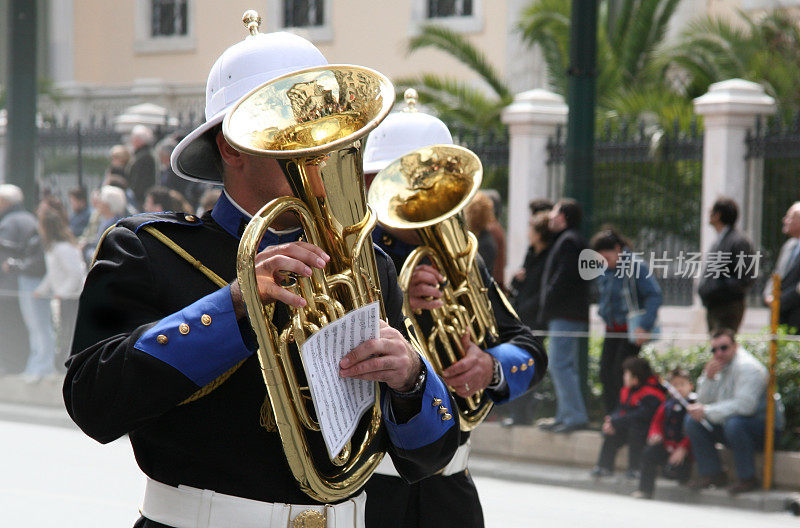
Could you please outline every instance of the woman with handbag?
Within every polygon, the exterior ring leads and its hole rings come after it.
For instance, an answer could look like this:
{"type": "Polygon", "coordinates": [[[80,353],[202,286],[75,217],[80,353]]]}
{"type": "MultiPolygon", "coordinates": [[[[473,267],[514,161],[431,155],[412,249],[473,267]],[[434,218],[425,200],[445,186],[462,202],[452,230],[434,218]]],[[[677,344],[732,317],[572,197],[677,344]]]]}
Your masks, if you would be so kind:
{"type": "Polygon", "coordinates": [[[605,337],[600,362],[600,380],[603,386],[603,400],[606,412],[611,412],[616,406],[622,384],[622,363],[628,357],[638,355],[642,345],[659,333],[657,322],[657,312],[662,303],[662,294],[655,277],[651,275],[645,263],[631,251],[631,243],[613,227],[607,226],[591,238],[590,247],[607,261],[608,267],[599,280],[599,290],[598,313],[605,323],[607,334],[618,334],[605,337]]]}

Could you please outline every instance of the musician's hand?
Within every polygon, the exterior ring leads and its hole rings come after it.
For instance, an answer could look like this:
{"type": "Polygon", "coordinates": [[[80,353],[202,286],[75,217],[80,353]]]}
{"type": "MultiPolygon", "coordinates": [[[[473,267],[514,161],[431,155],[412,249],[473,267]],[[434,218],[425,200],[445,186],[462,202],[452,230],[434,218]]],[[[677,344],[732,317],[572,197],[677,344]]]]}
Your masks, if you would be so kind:
{"type": "Polygon", "coordinates": [[[414,310],[425,309],[429,310],[442,307],[443,303],[440,299],[442,294],[439,288],[440,283],[444,282],[445,278],[434,266],[423,264],[414,268],[409,284],[408,293],[410,307],[414,310]]]}
{"type": "MultiPolygon", "coordinates": [[[[270,246],[256,256],[255,263],[256,275],[259,293],[264,304],[279,301],[291,306],[300,307],[305,306],[305,300],[301,297],[292,293],[279,285],[281,272],[292,272],[298,275],[307,277],[311,275],[313,268],[322,269],[331,258],[321,248],[306,242],[294,242],[270,246]]],[[[231,284],[231,295],[237,317],[240,318],[247,314],[244,304],[238,279],[231,284]]]]}
{"type": "Polygon", "coordinates": [[[704,404],[697,403],[693,403],[688,405],[687,411],[694,420],[698,421],[702,420],[705,416],[705,408],[704,404]]]}
{"type": "Polygon", "coordinates": [[[465,353],[464,357],[443,371],[442,378],[446,384],[453,388],[457,394],[463,398],[469,397],[488,386],[492,379],[494,366],[492,356],[481,349],[472,341],[468,331],[461,339],[461,345],[465,353]]]}
{"type": "Polygon", "coordinates": [[[390,388],[400,392],[407,392],[414,386],[421,370],[421,358],[399,331],[388,325],[385,321],[381,320],[379,338],[366,341],[358,346],[342,358],[339,364],[339,376],[365,380],[385,382],[390,388]]]}

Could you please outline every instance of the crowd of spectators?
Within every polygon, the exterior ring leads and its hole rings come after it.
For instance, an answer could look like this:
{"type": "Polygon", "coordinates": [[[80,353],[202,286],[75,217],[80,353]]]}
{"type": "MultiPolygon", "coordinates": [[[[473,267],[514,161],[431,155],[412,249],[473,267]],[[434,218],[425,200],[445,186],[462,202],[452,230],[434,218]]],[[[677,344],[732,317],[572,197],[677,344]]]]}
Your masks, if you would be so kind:
{"type": "Polygon", "coordinates": [[[0,375],[18,376],[27,383],[34,383],[44,378],[57,375],[68,355],[77,313],[77,299],[96,247],[106,230],[123,217],[142,212],[177,211],[200,215],[211,209],[219,196],[219,188],[180,179],[170,170],[169,157],[179,139],[168,135],[155,146],[153,132],[142,124],[132,128],[127,145],[114,145],[109,152],[109,164],[99,187],[94,189],[75,187],[62,194],[56,189],[39,189],[39,200],[33,211],[26,210],[23,192],[19,187],[8,184],[0,185],[0,336],[0,375]]]}

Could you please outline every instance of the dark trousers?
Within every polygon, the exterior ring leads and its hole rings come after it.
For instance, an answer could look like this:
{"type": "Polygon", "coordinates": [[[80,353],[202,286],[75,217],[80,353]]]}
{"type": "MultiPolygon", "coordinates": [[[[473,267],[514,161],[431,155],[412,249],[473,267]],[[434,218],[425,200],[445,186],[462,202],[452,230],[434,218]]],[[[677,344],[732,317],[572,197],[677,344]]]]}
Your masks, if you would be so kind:
{"type": "Polygon", "coordinates": [[[714,424],[711,432],[705,429],[701,423],[693,419],[687,414],[684,423],[684,430],[690,439],[693,453],[697,462],[698,474],[702,476],[711,476],[721,473],[723,469],[715,444],[721,442],[733,450],[735,467],[737,476],[740,480],[755,478],[755,452],[764,448],[765,428],[765,421],[763,417],[734,415],[727,418],[722,425],[714,424]]]}
{"type": "Polygon", "coordinates": [[[599,369],[599,377],[604,390],[602,396],[606,414],[610,414],[618,405],[620,391],[623,385],[622,380],[623,375],[622,364],[627,357],[639,355],[640,347],[630,343],[627,338],[606,337],[604,340],[599,369]]]}
{"type": "Polygon", "coordinates": [[[709,333],[719,328],[729,328],[737,332],[742,322],[745,309],[745,300],[741,300],[731,301],[714,306],[706,307],[707,310],[706,314],[709,333]]]}
{"type": "MultiPolygon", "coordinates": [[[[656,474],[659,466],[665,465],[669,458],[670,454],[663,444],[659,444],[646,447],[642,455],[641,464],[641,474],[639,490],[652,497],[654,491],[656,474]]],[[[671,476],[675,478],[680,482],[686,482],[690,476],[691,468],[691,461],[689,456],[687,455],[679,466],[669,466],[669,468],[665,468],[665,473],[669,472],[671,476]]]]}
{"type": "Polygon", "coordinates": [[[450,476],[434,476],[410,485],[400,478],[377,474],[373,475],[366,485],[367,498],[366,511],[366,528],[484,528],[482,509],[477,490],[467,470],[450,476]]]}
{"type": "Polygon", "coordinates": [[[631,471],[639,470],[642,452],[646,442],[647,432],[647,427],[641,426],[631,426],[633,427],[617,428],[614,435],[603,435],[603,442],[597,464],[600,467],[613,471],[617,452],[624,445],[628,444],[628,470],[631,471]]]}

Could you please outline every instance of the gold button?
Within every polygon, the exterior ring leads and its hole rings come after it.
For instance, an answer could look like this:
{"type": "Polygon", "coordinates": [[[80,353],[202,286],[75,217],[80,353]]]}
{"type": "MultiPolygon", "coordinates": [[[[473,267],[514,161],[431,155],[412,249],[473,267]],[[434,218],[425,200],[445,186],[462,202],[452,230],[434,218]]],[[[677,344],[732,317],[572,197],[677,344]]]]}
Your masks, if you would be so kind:
{"type": "Polygon", "coordinates": [[[534,361],[531,357],[531,359],[529,359],[527,364],[529,365],[527,366],[532,366],[534,365],[534,361]]]}
{"type": "Polygon", "coordinates": [[[515,365],[516,366],[512,366],[510,370],[511,370],[511,373],[516,373],[518,371],[518,367],[515,365]]]}
{"type": "Polygon", "coordinates": [[[197,217],[193,215],[186,215],[185,220],[189,222],[195,222],[197,221],[197,217]]]}
{"type": "Polygon", "coordinates": [[[203,314],[201,317],[201,322],[204,326],[208,326],[210,325],[212,321],[211,317],[207,314],[203,314]]]}
{"type": "Polygon", "coordinates": [[[439,414],[446,414],[448,410],[445,406],[441,405],[440,404],[438,411],[439,414]]]}
{"type": "Polygon", "coordinates": [[[523,364],[520,366],[520,370],[523,371],[527,370],[528,367],[527,364],[523,364]]]}
{"type": "Polygon", "coordinates": [[[432,406],[437,406],[441,405],[442,401],[441,399],[437,398],[433,398],[432,402],[432,406]]]}
{"type": "Polygon", "coordinates": [[[448,413],[444,413],[441,417],[442,422],[443,421],[447,421],[451,419],[452,419],[452,415],[448,413]]]}
{"type": "Polygon", "coordinates": [[[179,331],[182,335],[186,335],[189,333],[190,329],[189,325],[185,323],[182,323],[179,327],[179,331]]]}
{"type": "Polygon", "coordinates": [[[163,345],[167,344],[168,340],[168,338],[165,334],[161,334],[157,336],[157,339],[156,339],[159,344],[163,345]]]}

